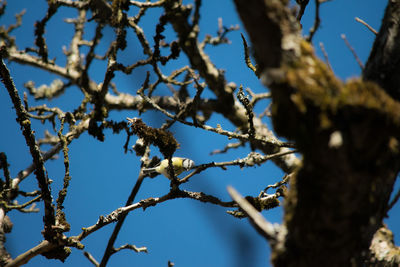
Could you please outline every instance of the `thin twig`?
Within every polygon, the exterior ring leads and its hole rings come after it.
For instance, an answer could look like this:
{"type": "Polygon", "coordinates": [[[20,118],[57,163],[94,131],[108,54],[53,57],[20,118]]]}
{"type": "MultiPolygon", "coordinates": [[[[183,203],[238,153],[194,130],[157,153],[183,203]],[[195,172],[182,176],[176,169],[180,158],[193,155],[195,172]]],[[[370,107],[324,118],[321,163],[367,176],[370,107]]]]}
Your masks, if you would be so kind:
{"type": "Polygon", "coordinates": [[[320,41],[319,45],[324,57],[325,61],[325,62],[331,71],[333,71],[332,67],[329,60],[328,55],[326,51],[323,43],[321,42],[320,41]]]}
{"type": "Polygon", "coordinates": [[[144,209],[151,207],[164,202],[168,200],[179,198],[188,198],[200,201],[205,203],[209,203],[217,205],[224,207],[235,207],[237,206],[235,202],[224,202],[213,196],[205,194],[201,192],[197,192],[185,191],[177,189],[176,190],[172,190],[167,194],[160,197],[151,198],[145,199],[125,207],[121,207],[115,210],[109,214],[105,216],[101,216],[95,224],[91,226],[86,228],[82,228],[83,230],[79,235],[69,238],[72,240],[80,241],[101,228],[120,219],[122,215],[123,216],[134,210],[141,208],[144,209]]]}
{"type": "Polygon", "coordinates": [[[269,222],[244,198],[232,187],[228,185],[228,192],[232,198],[245,212],[254,226],[259,232],[262,235],[273,245],[277,241],[278,225],[275,225],[269,222]]]}
{"type": "Polygon", "coordinates": [[[250,105],[253,107],[255,106],[257,102],[263,99],[267,99],[272,97],[270,96],[272,96],[270,92],[261,93],[257,94],[253,92],[250,88],[246,88],[246,91],[251,97],[250,105]]]}
{"type": "Polygon", "coordinates": [[[214,151],[210,152],[210,156],[211,155],[226,153],[229,149],[236,148],[237,148],[241,146],[244,146],[244,142],[242,141],[234,143],[228,143],[222,150],[220,149],[212,150],[214,151]]]}
{"type": "Polygon", "coordinates": [[[70,166],[68,151],[68,146],[67,148],[68,143],[67,138],[62,133],[64,128],[65,118],[64,116],[62,119],[61,117],[61,124],[60,129],[58,132],[59,139],[62,145],[63,154],[64,158],[64,163],[65,173],[63,181],[63,187],[59,192],[57,201],[57,215],[64,208],[63,205],[65,198],[66,197],[69,184],[69,182],[71,179],[70,175],[70,171],[69,164],[70,166]]]}
{"type": "Polygon", "coordinates": [[[341,34],[341,37],[344,41],[346,45],[349,49],[353,55],[355,59],[359,65],[362,70],[364,69],[364,65],[358,56],[353,48],[348,41],[345,34],[341,34]]]}
{"type": "Polygon", "coordinates": [[[57,247],[57,245],[49,242],[50,241],[44,240],[38,245],[33,248],[30,249],[24,253],[19,255],[13,260],[4,267],[13,267],[20,266],[29,262],[29,260],[38,255],[51,250],[57,247]]]}
{"type": "Polygon", "coordinates": [[[363,20],[357,17],[355,17],[355,19],[358,23],[359,22],[365,26],[372,32],[376,35],[379,33],[376,31],[376,30],[363,20]]]}
{"type": "MultiPolygon", "coordinates": [[[[107,263],[109,259],[113,253],[114,248],[114,244],[121,228],[128,213],[124,213],[124,214],[119,215],[117,224],[114,229],[110,237],[106,248],[100,264],[99,266],[106,266],[107,263]]],[[[141,168],[136,182],[126,202],[125,206],[128,206],[132,204],[142,184],[145,177],[143,173],[141,168]]],[[[149,154],[149,145],[146,145],[144,152],[142,155],[141,161],[143,162],[147,161],[149,154]]]]}
{"type": "Polygon", "coordinates": [[[320,18],[319,14],[320,2],[319,0],[315,0],[315,18],[313,27],[310,29],[309,36],[305,39],[309,42],[311,42],[313,37],[317,30],[320,24],[320,18]]]}
{"type": "Polygon", "coordinates": [[[34,132],[31,127],[31,122],[23,105],[20,97],[8,70],[0,54],[0,73],[3,83],[7,89],[15,109],[17,116],[17,120],[20,125],[34,162],[36,169],[35,173],[41,192],[45,207],[45,212],[44,221],[45,225],[44,234],[45,238],[52,239],[53,227],[55,223],[55,214],[54,207],[52,204],[52,197],[49,186],[49,182],[44,164],[44,160],[37,144],[34,132]]]}
{"type": "Polygon", "coordinates": [[[99,263],[97,261],[89,252],[85,251],[83,253],[86,258],[95,266],[98,267],[99,265],[99,263]]]}
{"type": "MultiPolygon", "coordinates": [[[[110,237],[106,248],[100,264],[99,266],[101,267],[105,267],[108,261],[112,254],[114,244],[121,228],[128,213],[127,212],[122,214],[121,215],[118,219],[118,221],[110,237]]],[[[144,177],[143,173],[141,171],[140,173],[134,187],[133,188],[130,195],[127,200],[125,206],[128,206],[132,204],[142,184],[144,177]]]]}
{"type": "MultiPolygon", "coordinates": [[[[143,96],[144,100],[150,104],[156,109],[160,111],[165,115],[170,118],[179,122],[186,125],[193,126],[209,131],[224,135],[230,138],[235,138],[241,140],[249,141],[249,135],[247,134],[240,134],[224,130],[223,130],[218,124],[216,128],[203,124],[197,124],[186,121],[179,118],[177,116],[170,113],[164,109],[154,102],[154,100],[150,98],[145,95],[139,89],[138,93],[142,98],[143,96]]],[[[251,140],[253,141],[257,141],[262,143],[271,144],[281,147],[287,147],[288,144],[291,148],[292,147],[290,144],[284,143],[276,139],[272,140],[267,140],[256,136],[251,140]]]]}
{"type": "Polygon", "coordinates": [[[300,8],[299,12],[297,16],[297,20],[300,22],[307,6],[309,2],[309,0],[296,0],[296,1],[300,7],[300,8]]]}
{"type": "MultiPolygon", "coordinates": [[[[28,201],[23,204],[19,205],[9,205],[5,203],[3,203],[3,204],[7,210],[11,210],[14,209],[18,210],[23,211],[23,209],[31,204],[40,200],[41,199],[41,195],[40,195],[28,201]]],[[[38,209],[34,209],[34,207],[30,209],[29,208],[29,212],[36,212],[40,211],[38,209]]],[[[27,211],[26,209],[25,212],[27,211]]]]}
{"type": "Polygon", "coordinates": [[[295,173],[289,173],[291,174],[286,174],[281,180],[274,184],[270,185],[269,185],[260,193],[260,197],[264,194],[266,193],[269,188],[276,188],[282,186],[284,184],[288,183],[291,178],[294,174],[295,173]]]}
{"type": "Polygon", "coordinates": [[[285,151],[269,155],[262,155],[256,152],[251,152],[248,156],[244,158],[226,162],[213,162],[199,165],[195,167],[194,171],[178,181],[180,184],[185,183],[193,176],[207,169],[207,168],[218,167],[223,169],[227,166],[233,166],[248,167],[252,167],[256,165],[259,165],[269,160],[280,157],[290,154],[297,153],[297,150],[291,150],[285,151]]]}
{"type": "MultiPolygon", "coordinates": [[[[79,137],[82,133],[88,129],[89,118],[85,118],[69,132],[64,136],[67,138],[68,144],[74,139],[79,137]]],[[[36,169],[36,167],[35,163],[33,163],[24,170],[20,172],[19,171],[17,178],[14,178],[13,183],[16,186],[22,181],[36,169]]],[[[50,159],[60,151],[63,147],[62,143],[58,141],[58,143],[45,153],[43,155],[43,160],[46,161],[50,159]]]]}
{"type": "Polygon", "coordinates": [[[241,32],[241,37],[243,42],[244,52],[244,56],[245,62],[249,69],[250,69],[255,73],[258,78],[259,76],[259,72],[257,71],[257,67],[252,64],[250,57],[249,48],[246,40],[243,34],[241,32]]]}
{"type": "Polygon", "coordinates": [[[148,252],[147,247],[136,247],[135,245],[129,244],[125,244],[125,245],[118,247],[120,248],[115,248],[113,252],[114,253],[115,253],[124,249],[127,249],[132,250],[138,253],[141,252],[149,253],[148,252]]]}
{"type": "Polygon", "coordinates": [[[130,3],[130,4],[134,5],[138,7],[155,7],[162,6],[164,4],[165,0],[160,0],[156,2],[143,2],[135,1],[131,0],[130,3]]]}

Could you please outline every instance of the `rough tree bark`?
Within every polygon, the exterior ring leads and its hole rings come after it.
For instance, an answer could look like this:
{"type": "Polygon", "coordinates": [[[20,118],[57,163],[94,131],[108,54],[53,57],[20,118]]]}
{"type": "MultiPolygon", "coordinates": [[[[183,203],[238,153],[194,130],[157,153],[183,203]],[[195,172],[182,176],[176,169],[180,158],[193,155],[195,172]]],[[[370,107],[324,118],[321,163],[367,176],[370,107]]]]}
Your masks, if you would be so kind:
{"type": "MultiPolygon", "coordinates": [[[[302,167],[298,169],[297,174],[291,181],[291,187],[285,203],[284,225],[279,235],[283,238],[272,244],[272,261],[275,266],[358,266],[371,263],[369,248],[374,234],[382,225],[382,221],[387,212],[389,198],[400,166],[399,150],[400,108],[398,89],[399,53],[398,31],[399,1],[389,1],[385,16],[364,73],[364,80],[356,79],[344,82],[335,77],[328,67],[315,56],[312,46],[301,38],[299,24],[287,6],[288,1],[266,0],[235,0],[235,4],[252,42],[255,57],[265,84],[271,90],[273,99],[273,123],[278,134],[296,142],[304,157],[302,167]]],[[[392,258],[385,263],[397,266],[399,258],[392,258]]]]}

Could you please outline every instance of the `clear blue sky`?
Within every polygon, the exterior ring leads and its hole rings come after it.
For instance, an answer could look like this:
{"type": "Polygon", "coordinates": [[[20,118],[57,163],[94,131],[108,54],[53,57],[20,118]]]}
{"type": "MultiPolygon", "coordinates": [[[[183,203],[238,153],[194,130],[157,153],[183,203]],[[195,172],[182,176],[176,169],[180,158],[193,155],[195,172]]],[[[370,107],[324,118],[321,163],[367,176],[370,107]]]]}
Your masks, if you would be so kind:
{"type": "MultiPolygon", "coordinates": [[[[130,214],[124,224],[123,229],[115,245],[119,246],[127,243],[148,247],[148,254],[123,251],[111,257],[109,266],[166,266],[169,259],[177,266],[269,266],[269,248],[264,239],[259,236],[246,220],[238,220],[225,213],[226,209],[185,199],[179,199],[160,204],[145,211],[136,210],[130,214]]],[[[139,169],[139,158],[132,154],[123,154],[124,134],[114,135],[107,130],[105,143],[101,143],[84,134],[70,145],[71,174],[72,178],[65,204],[67,219],[73,228],[68,235],[80,234],[81,228],[94,225],[100,215],[106,215],[124,204],[135,182],[139,169]]],[[[342,79],[360,76],[360,68],[340,36],[344,33],[362,61],[366,61],[375,36],[362,25],[354,20],[356,16],[363,19],[378,31],[387,1],[365,0],[350,1],[336,0],[321,5],[321,26],[314,38],[317,52],[321,56],[318,43],[323,42],[334,71],[342,79]]],[[[208,33],[216,35],[218,17],[223,17],[224,25],[239,24],[241,29],[228,35],[233,44],[209,47],[205,50],[219,69],[225,69],[227,80],[250,88],[255,92],[262,92],[266,90],[245,65],[240,32],[244,31],[231,0],[210,1],[204,0],[201,11],[201,37],[208,33]]],[[[233,185],[242,195],[257,195],[267,185],[278,181],[283,173],[271,163],[259,167],[241,170],[237,167],[232,167],[225,171],[218,169],[208,170],[193,178],[183,189],[202,191],[229,201],[226,185],[233,185]]],[[[221,155],[209,156],[214,149],[222,149],[230,140],[212,133],[176,124],[172,129],[181,146],[176,155],[190,157],[199,164],[214,161],[226,161],[244,157],[251,151],[248,146],[221,155]]],[[[0,133],[0,150],[7,154],[13,178],[30,164],[31,158],[15,119],[15,114],[4,86],[0,86],[0,122],[3,127],[0,133]]],[[[25,214],[13,211],[9,214],[14,224],[13,232],[7,236],[7,248],[14,257],[41,242],[43,206],[39,204],[40,212],[36,214],[25,214]]],[[[44,17],[46,10],[46,1],[15,0],[8,2],[7,14],[0,18],[1,25],[14,23],[13,15],[25,8],[24,26],[16,31],[18,48],[33,47],[34,21],[44,17]]],[[[63,22],[63,18],[76,16],[75,12],[63,7],[51,20],[47,28],[46,35],[51,58],[56,57],[56,62],[61,65],[65,62],[61,49],[72,36],[72,26],[63,22]]],[[[21,95],[24,90],[23,84],[29,80],[35,81],[36,85],[49,84],[56,76],[10,62],[8,66],[21,95]]],[[[101,259],[107,242],[114,225],[110,225],[82,240],[85,247],[97,260],[101,259]]],[[[164,177],[145,181],[136,200],[160,196],[168,192],[170,183],[164,177]]],[[[134,93],[143,82],[146,67],[128,76],[119,73],[114,80],[120,91],[134,93]]],[[[83,97],[77,88],[69,88],[65,95],[46,103],[50,107],[61,106],[64,111],[71,111],[83,97]]],[[[52,192],[56,196],[61,187],[64,169],[62,159],[46,162],[47,173],[53,181],[52,192]]],[[[128,39],[131,48],[120,54],[119,60],[127,64],[143,57],[131,32],[128,39]]],[[[161,9],[147,12],[142,25],[149,39],[154,35],[154,26],[161,9]]],[[[72,255],[66,260],[66,266],[91,266],[80,250],[73,249],[72,255]]],[[[156,111],[143,114],[143,121],[158,128],[166,117],[156,111]]],[[[399,203],[387,222],[395,234],[395,239],[399,242],[400,227],[393,222],[399,221],[399,203]]],[[[47,260],[40,256],[33,259],[27,266],[61,266],[60,262],[47,260]]],[[[303,18],[303,27],[306,35],[313,22],[314,8],[312,3],[303,18]]],[[[213,115],[208,124],[215,127],[219,122],[224,129],[234,130],[233,126],[219,115],[213,115]]],[[[92,78],[98,82],[104,79],[105,64],[101,63],[91,70],[92,78]]],[[[280,208],[262,213],[270,222],[281,222],[282,213],[280,208]]],[[[32,174],[19,187],[25,191],[37,190],[36,180],[32,174]]],[[[115,120],[138,116],[136,111],[123,112],[112,112],[110,117],[115,120]]],[[[43,130],[49,126],[34,122],[33,127],[38,137],[43,136],[43,130]]],[[[185,59],[172,64],[162,70],[169,74],[174,67],[187,63],[185,59]]],[[[108,42],[114,38],[112,30],[107,29],[104,38],[108,42]]],[[[262,102],[255,107],[257,111],[263,110],[268,102],[262,102]]],[[[88,29],[85,34],[86,38],[93,37],[93,29],[88,29]]],[[[152,155],[159,155],[157,148],[152,148],[152,155]]],[[[167,41],[173,40],[176,35],[167,35],[167,41]]],[[[102,46],[96,52],[106,51],[107,46],[102,46]]],[[[31,106],[36,105],[31,96],[29,100],[31,106]]],[[[167,92],[165,88],[157,92],[161,94],[167,92]]],[[[172,33],[170,25],[166,33],[172,33]]],[[[19,198],[20,204],[27,199],[19,198]]],[[[205,92],[205,96],[213,95],[205,92]]]]}

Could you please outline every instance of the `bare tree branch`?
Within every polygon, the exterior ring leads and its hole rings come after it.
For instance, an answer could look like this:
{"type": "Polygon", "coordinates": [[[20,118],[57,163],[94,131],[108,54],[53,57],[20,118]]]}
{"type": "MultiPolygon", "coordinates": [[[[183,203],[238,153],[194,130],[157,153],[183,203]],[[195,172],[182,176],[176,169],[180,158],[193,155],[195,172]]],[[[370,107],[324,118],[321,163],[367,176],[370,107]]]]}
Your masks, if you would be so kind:
{"type": "Polygon", "coordinates": [[[8,92],[12,101],[17,114],[17,120],[23,130],[23,134],[32,156],[36,171],[35,173],[41,192],[45,207],[45,211],[44,224],[45,222],[44,237],[52,241],[54,233],[52,228],[55,224],[55,214],[48,179],[44,165],[44,160],[37,145],[34,133],[31,128],[31,123],[26,111],[22,104],[20,97],[8,70],[3,61],[1,56],[0,69],[0,74],[2,78],[2,81],[8,92]]]}
{"type": "Polygon", "coordinates": [[[227,189],[229,193],[232,198],[247,214],[249,218],[259,233],[263,236],[269,241],[271,245],[275,245],[277,237],[278,225],[274,225],[268,222],[252,205],[237,192],[234,188],[229,186],[227,189]]]}

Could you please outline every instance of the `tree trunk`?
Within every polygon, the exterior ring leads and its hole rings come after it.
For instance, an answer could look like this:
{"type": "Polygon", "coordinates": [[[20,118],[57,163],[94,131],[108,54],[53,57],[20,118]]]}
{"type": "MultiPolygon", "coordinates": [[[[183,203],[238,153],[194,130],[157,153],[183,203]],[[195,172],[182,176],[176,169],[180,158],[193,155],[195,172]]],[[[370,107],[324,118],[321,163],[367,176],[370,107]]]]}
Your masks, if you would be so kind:
{"type": "Polygon", "coordinates": [[[264,84],[271,90],[273,101],[272,113],[274,126],[277,133],[295,142],[303,155],[303,162],[291,184],[285,205],[284,227],[279,236],[284,236],[272,247],[272,260],[275,266],[360,266],[369,261],[369,248],[373,235],[382,225],[382,221],[387,212],[388,203],[400,165],[399,149],[400,105],[392,96],[398,98],[398,65],[397,41],[398,24],[387,22],[397,18],[398,1],[390,1],[381,30],[377,37],[386,39],[376,41],[364,73],[364,79],[376,81],[380,86],[372,82],[355,79],[345,83],[336,78],[329,68],[315,56],[312,46],[301,38],[299,24],[287,6],[287,1],[257,0],[235,0],[236,7],[252,41],[255,58],[259,67],[264,84]],[[384,77],[376,71],[381,65],[390,66],[390,70],[384,77]],[[395,32],[395,40],[388,37],[388,32],[395,32]],[[381,47],[390,49],[387,53],[381,47]]]}

